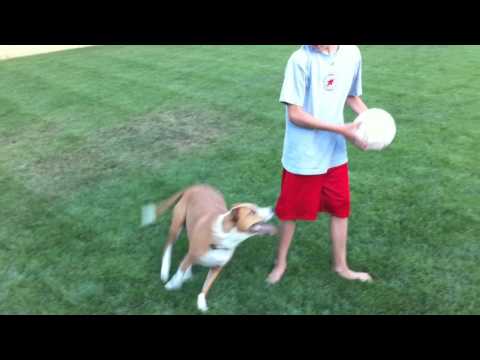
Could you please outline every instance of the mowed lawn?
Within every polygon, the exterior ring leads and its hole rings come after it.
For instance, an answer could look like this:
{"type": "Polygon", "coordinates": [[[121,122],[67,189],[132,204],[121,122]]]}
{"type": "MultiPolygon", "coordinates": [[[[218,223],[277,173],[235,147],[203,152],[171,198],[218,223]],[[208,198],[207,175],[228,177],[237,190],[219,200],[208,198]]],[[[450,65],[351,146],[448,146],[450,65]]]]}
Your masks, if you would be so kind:
{"type": "MultiPolygon", "coordinates": [[[[140,228],[140,209],[147,201],[160,200],[183,188],[196,183],[209,183],[223,192],[229,204],[246,201],[273,206],[279,194],[285,110],[278,102],[285,64],[297,46],[101,46],[0,62],[0,314],[198,314],[195,302],[208,270],[195,267],[193,280],[178,292],[166,292],[159,278],[161,253],[171,214],[149,228],[140,228]]],[[[273,264],[278,238],[258,237],[243,243],[209,294],[209,314],[480,314],[480,172],[479,168],[480,46],[360,46],[364,58],[363,75],[365,100],[370,107],[383,107],[395,116],[399,132],[394,144],[385,152],[362,152],[349,146],[352,199],[349,242],[349,261],[354,270],[369,271],[375,280],[372,284],[350,283],[331,273],[331,248],[328,232],[328,218],[322,215],[316,223],[300,223],[295,238],[285,279],[275,287],[267,287],[264,281],[273,264]]],[[[187,246],[185,233],[174,250],[173,272],[184,254],[187,246]]],[[[353,112],[346,110],[346,119],[354,120],[353,112]]]]}

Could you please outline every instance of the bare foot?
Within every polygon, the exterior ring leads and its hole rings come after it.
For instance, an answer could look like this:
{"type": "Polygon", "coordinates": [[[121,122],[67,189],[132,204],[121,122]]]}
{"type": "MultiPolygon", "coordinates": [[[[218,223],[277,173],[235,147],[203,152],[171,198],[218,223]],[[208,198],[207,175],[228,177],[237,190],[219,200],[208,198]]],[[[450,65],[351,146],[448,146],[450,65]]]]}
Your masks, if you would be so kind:
{"type": "Polygon", "coordinates": [[[354,272],[348,269],[343,269],[339,270],[335,269],[334,271],[340,276],[348,280],[359,280],[363,282],[371,282],[372,280],[371,276],[367,273],[358,272],[354,272]]]}
{"type": "Polygon", "coordinates": [[[266,281],[270,284],[273,285],[279,282],[283,276],[286,270],[286,265],[276,265],[272,271],[269,275],[266,281]]]}

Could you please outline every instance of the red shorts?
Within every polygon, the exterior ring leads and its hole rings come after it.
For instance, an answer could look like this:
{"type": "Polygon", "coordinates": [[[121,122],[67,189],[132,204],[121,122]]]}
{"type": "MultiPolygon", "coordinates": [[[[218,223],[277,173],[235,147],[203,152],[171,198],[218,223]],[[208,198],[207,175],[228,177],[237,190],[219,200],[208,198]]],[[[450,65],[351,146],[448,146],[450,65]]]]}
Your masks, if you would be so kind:
{"type": "Polygon", "coordinates": [[[350,203],[349,172],[348,163],[331,169],[325,174],[319,175],[299,175],[293,174],[284,169],[283,171],[281,191],[276,207],[275,212],[278,218],[282,221],[295,221],[299,220],[308,221],[316,221],[318,213],[325,212],[340,218],[348,218],[350,215],[350,203]]]}

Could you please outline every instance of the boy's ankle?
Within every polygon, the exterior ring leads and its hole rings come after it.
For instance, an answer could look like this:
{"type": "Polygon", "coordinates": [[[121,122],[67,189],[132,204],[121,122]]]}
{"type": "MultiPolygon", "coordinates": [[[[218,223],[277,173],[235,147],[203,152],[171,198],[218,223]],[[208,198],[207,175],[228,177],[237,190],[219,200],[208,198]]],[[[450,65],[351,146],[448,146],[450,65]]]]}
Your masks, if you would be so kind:
{"type": "Polygon", "coordinates": [[[276,261],[274,267],[276,268],[280,268],[282,269],[287,268],[287,262],[285,261],[276,261]]]}

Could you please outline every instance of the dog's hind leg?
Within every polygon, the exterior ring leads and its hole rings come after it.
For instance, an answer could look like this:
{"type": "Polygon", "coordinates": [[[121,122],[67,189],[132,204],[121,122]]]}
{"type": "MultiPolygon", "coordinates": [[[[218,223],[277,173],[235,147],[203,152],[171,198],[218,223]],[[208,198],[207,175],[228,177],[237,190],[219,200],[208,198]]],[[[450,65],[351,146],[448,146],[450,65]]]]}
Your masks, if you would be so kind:
{"type": "Polygon", "coordinates": [[[161,279],[164,283],[168,281],[171,264],[172,250],[175,243],[180,236],[185,223],[186,215],[186,207],[181,200],[174,208],[172,220],[167,241],[165,247],[162,260],[161,273],[160,275],[161,279]]]}
{"type": "Polygon", "coordinates": [[[182,262],[178,269],[176,273],[172,278],[164,287],[168,290],[175,290],[181,288],[184,282],[191,278],[192,274],[191,272],[191,268],[193,264],[193,258],[189,255],[187,255],[182,262]]]}

